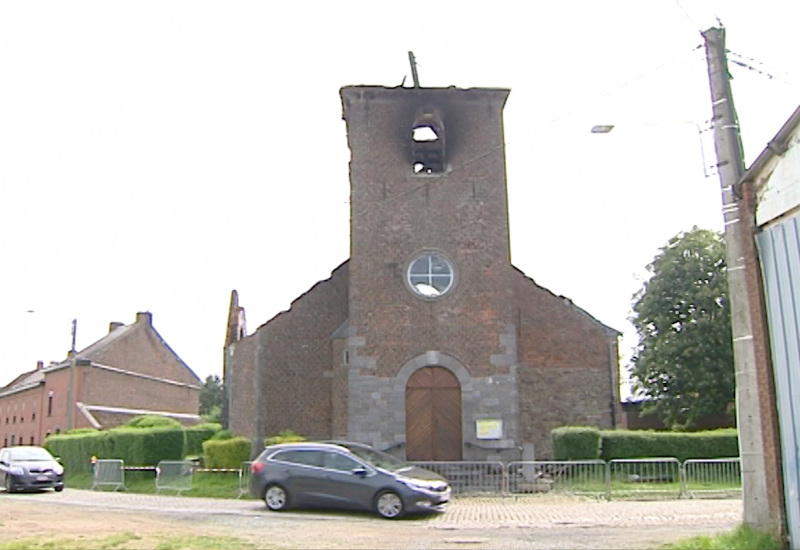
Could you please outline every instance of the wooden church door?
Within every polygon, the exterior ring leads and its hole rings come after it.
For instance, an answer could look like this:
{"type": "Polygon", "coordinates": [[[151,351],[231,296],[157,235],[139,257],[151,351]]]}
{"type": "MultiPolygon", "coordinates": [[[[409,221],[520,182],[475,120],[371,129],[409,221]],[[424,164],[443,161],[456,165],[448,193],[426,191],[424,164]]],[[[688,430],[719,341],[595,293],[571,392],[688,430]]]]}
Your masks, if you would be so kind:
{"type": "Polygon", "coordinates": [[[461,387],[455,375],[444,367],[425,367],[415,372],[408,381],[406,388],[406,459],[413,461],[457,461],[462,459],[462,420],[461,387]]]}

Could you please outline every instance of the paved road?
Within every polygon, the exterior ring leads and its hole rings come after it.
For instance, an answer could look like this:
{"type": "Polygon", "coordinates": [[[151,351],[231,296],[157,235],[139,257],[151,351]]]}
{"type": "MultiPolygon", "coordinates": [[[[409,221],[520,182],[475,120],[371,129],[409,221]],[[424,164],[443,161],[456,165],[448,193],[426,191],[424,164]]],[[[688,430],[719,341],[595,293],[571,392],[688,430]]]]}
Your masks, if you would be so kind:
{"type": "Polygon", "coordinates": [[[581,500],[549,495],[497,498],[461,498],[454,500],[444,514],[397,521],[385,521],[368,514],[351,514],[292,511],[280,513],[269,513],[261,501],[194,498],[67,489],[62,493],[0,495],[0,510],[15,505],[56,506],[61,509],[92,510],[86,517],[103,518],[102,510],[108,511],[105,517],[112,518],[115,512],[143,515],[176,527],[212,526],[254,540],[269,540],[268,548],[629,548],[653,548],[662,543],[697,534],[712,534],[732,529],[742,521],[742,500],[679,500],[642,502],[581,500]]]}

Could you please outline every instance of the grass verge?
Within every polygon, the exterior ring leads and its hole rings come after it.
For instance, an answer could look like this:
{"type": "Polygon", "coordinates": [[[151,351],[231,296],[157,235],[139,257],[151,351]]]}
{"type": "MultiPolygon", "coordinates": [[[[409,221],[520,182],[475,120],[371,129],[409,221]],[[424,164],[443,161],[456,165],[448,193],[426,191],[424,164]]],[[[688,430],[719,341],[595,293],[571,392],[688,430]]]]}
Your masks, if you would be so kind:
{"type": "Polygon", "coordinates": [[[699,536],[690,538],[660,547],[664,550],[778,550],[782,548],[780,542],[768,534],[756,531],[745,525],[741,525],[731,532],[721,534],[713,537],[707,536],[699,536]]]}
{"type": "Polygon", "coordinates": [[[221,536],[197,536],[193,535],[183,536],[162,534],[138,535],[128,532],[100,538],[82,537],[48,538],[43,537],[20,539],[8,541],[0,541],[0,550],[253,550],[257,548],[254,544],[235,537],[221,536]]]}

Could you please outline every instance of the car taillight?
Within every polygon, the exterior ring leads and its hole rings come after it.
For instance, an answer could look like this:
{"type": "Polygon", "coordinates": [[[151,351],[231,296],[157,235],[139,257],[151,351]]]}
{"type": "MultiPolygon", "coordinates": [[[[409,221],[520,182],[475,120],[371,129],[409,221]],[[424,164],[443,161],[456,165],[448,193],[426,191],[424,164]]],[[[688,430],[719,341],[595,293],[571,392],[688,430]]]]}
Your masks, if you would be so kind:
{"type": "Polygon", "coordinates": [[[251,465],[251,473],[257,473],[263,470],[265,466],[264,463],[260,462],[253,462],[251,465]]]}

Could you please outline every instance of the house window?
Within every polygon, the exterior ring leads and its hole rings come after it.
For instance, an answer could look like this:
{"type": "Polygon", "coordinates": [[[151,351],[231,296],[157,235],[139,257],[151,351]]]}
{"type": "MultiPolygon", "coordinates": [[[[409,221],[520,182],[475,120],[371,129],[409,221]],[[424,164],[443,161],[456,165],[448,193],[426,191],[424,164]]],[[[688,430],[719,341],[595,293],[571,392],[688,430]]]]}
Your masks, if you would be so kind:
{"type": "Polygon", "coordinates": [[[34,421],[35,421],[36,417],[36,413],[34,412],[32,412],[32,416],[31,420],[34,421]]]}
{"type": "Polygon", "coordinates": [[[14,415],[12,419],[12,424],[16,424],[16,415],[14,415]]]}
{"type": "Polygon", "coordinates": [[[47,408],[48,412],[48,416],[52,416],[53,405],[53,401],[54,395],[53,391],[50,391],[48,397],[48,404],[47,408]]]}
{"type": "Polygon", "coordinates": [[[30,439],[30,445],[34,445],[35,444],[34,437],[35,436],[31,436],[30,439]]]}
{"type": "Polygon", "coordinates": [[[11,446],[14,446],[15,444],[16,438],[15,434],[11,434],[11,446]]]}

